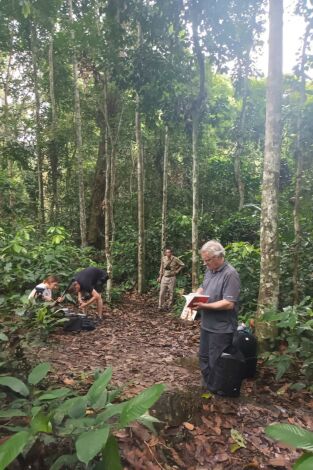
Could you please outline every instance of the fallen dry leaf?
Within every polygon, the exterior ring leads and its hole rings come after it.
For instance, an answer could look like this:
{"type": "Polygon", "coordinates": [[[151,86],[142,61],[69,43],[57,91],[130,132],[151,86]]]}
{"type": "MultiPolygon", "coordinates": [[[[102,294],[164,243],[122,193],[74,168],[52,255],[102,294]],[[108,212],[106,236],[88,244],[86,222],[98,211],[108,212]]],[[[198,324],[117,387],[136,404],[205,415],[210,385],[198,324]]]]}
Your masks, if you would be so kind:
{"type": "Polygon", "coordinates": [[[191,431],[194,430],[194,426],[193,424],[188,422],[184,422],[183,425],[185,428],[191,431]]]}

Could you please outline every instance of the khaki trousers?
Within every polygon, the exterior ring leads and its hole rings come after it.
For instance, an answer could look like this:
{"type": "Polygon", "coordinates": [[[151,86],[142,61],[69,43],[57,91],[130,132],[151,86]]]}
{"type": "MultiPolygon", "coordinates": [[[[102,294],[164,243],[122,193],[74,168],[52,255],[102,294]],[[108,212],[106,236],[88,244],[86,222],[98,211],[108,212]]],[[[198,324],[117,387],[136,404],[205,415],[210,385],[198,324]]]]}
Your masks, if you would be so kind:
{"type": "Polygon", "coordinates": [[[174,291],[176,280],[176,276],[171,277],[167,277],[163,276],[161,280],[159,299],[159,308],[170,307],[172,307],[171,306],[173,302],[174,291]],[[167,295],[168,295],[168,299],[166,300],[167,295]]]}

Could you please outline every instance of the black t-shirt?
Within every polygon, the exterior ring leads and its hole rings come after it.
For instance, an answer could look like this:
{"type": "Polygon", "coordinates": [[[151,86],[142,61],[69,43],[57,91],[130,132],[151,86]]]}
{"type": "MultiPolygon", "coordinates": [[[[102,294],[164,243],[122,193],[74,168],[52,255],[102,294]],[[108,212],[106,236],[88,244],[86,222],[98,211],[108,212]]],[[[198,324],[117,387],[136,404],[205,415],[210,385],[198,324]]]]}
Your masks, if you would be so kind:
{"type": "Polygon", "coordinates": [[[91,293],[94,288],[100,283],[105,283],[108,277],[106,272],[98,268],[94,267],[89,267],[79,272],[74,276],[74,280],[80,284],[80,292],[91,293]]]}

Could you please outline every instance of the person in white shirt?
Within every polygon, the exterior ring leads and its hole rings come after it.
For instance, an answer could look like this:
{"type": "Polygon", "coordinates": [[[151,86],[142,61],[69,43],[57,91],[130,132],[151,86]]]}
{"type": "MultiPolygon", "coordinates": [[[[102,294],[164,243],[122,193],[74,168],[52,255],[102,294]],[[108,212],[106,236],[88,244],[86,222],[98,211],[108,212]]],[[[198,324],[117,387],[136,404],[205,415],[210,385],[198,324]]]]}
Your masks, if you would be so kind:
{"type": "MultiPolygon", "coordinates": [[[[43,300],[48,302],[53,300],[52,295],[52,291],[58,289],[59,285],[59,281],[57,277],[52,275],[50,275],[41,283],[35,286],[35,287],[31,292],[29,295],[28,299],[38,299],[43,300]]],[[[57,302],[61,302],[65,299],[62,297],[60,297],[56,299],[57,302]]]]}

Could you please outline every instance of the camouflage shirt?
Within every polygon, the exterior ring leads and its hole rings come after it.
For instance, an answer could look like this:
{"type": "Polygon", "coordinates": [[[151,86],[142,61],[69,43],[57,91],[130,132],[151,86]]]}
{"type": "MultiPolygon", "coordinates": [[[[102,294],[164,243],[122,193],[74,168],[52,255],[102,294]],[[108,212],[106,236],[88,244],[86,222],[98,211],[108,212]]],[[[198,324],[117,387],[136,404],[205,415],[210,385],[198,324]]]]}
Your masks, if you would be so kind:
{"type": "Polygon", "coordinates": [[[172,277],[176,276],[176,271],[180,268],[184,266],[184,263],[178,258],[174,256],[171,256],[171,258],[166,257],[168,256],[163,256],[162,258],[160,270],[160,276],[168,277],[172,277]]]}

